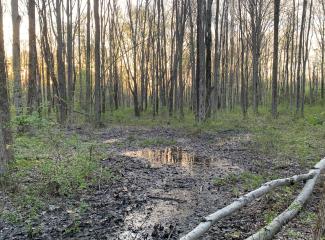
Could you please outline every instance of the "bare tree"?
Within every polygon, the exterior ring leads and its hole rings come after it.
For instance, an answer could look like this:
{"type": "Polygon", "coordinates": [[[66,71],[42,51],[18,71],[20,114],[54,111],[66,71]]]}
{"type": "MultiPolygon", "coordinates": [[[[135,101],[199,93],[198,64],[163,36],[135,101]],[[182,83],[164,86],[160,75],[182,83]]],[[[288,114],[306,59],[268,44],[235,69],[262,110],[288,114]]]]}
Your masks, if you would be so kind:
{"type": "Polygon", "coordinates": [[[95,59],[95,106],[94,111],[95,109],[95,121],[97,125],[100,123],[101,117],[101,78],[100,80],[101,75],[100,71],[101,71],[100,50],[100,30],[99,13],[98,9],[99,5],[99,0],[94,0],[94,10],[95,30],[95,49],[94,53],[95,59]]]}
{"type": "Polygon", "coordinates": [[[56,0],[56,4],[55,8],[56,16],[57,31],[56,35],[57,41],[57,74],[58,78],[59,96],[58,95],[59,109],[60,112],[59,117],[59,122],[63,124],[64,123],[66,122],[67,116],[67,98],[66,83],[65,64],[63,58],[63,51],[64,47],[63,40],[62,25],[61,14],[62,0],[56,0]]]}
{"type": "Polygon", "coordinates": [[[212,83],[211,79],[212,73],[212,31],[211,27],[212,19],[212,8],[213,0],[207,0],[206,13],[206,40],[205,45],[206,43],[206,101],[205,105],[206,109],[206,114],[205,118],[207,118],[211,116],[211,96],[213,88],[212,87],[212,83]]]}
{"type": "Polygon", "coordinates": [[[87,22],[86,26],[87,30],[86,35],[86,101],[85,108],[87,113],[89,114],[91,110],[91,85],[91,38],[90,34],[91,20],[91,11],[90,0],[87,0],[87,22]]]}
{"type": "Polygon", "coordinates": [[[8,95],[7,80],[4,45],[3,22],[3,15],[2,0],[0,0],[0,175],[6,174],[8,163],[13,160],[13,155],[11,147],[12,143],[12,138],[10,126],[10,116],[8,95]]]}
{"type": "Polygon", "coordinates": [[[196,86],[198,90],[197,93],[197,121],[202,123],[205,119],[206,115],[206,68],[205,37],[204,31],[205,27],[204,15],[204,11],[206,3],[205,1],[197,0],[197,59],[196,76],[197,80],[196,81],[196,86]]]}
{"type": "Polygon", "coordinates": [[[300,32],[298,50],[298,55],[297,72],[297,76],[296,74],[297,80],[296,99],[296,113],[298,113],[300,109],[301,99],[301,78],[302,80],[301,71],[301,65],[304,45],[303,41],[305,26],[306,18],[307,4],[307,0],[304,0],[303,3],[303,10],[302,15],[300,32]]]}
{"type": "Polygon", "coordinates": [[[73,9],[71,0],[67,0],[66,3],[66,19],[67,23],[66,30],[67,30],[66,37],[66,47],[67,51],[66,55],[67,69],[67,98],[68,102],[67,104],[69,114],[71,113],[73,106],[74,91],[73,66],[73,45],[72,18],[72,13],[73,9]]]}
{"type": "Polygon", "coordinates": [[[16,114],[19,115],[22,111],[22,99],[21,78],[21,70],[20,49],[20,26],[21,18],[19,14],[18,5],[18,0],[11,0],[12,17],[13,29],[13,45],[12,49],[13,63],[13,67],[14,89],[14,101],[16,110],[16,114]]]}
{"type": "Polygon", "coordinates": [[[37,58],[36,47],[35,16],[35,0],[28,0],[28,7],[29,29],[29,44],[28,77],[28,96],[27,100],[28,112],[31,113],[35,110],[35,108],[37,101],[37,58]]]}
{"type": "Polygon", "coordinates": [[[278,79],[278,62],[279,42],[278,44],[279,40],[278,41],[279,35],[279,26],[280,6],[280,0],[274,0],[274,33],[273,54],[273,64],[272,85],[272,114],[274,118],[276,118],[278,113],[277,112],[277,93],[278,89],[277,85],[278,79]]]}
{"type": "Polygon", "coordinates": [[[252,52],[252,64],[253,70],[252,68],[253,84],[253,109],[255,113],[258,113],[258,107],[261,96],[259,91],[260,87],[260,64],[261,50],[264,37],[265,29],[267,27],[269,8],[271,1],[267,0],[248,0],[248,6],[247,7],[250,18],[250,44],[252,52]]]}

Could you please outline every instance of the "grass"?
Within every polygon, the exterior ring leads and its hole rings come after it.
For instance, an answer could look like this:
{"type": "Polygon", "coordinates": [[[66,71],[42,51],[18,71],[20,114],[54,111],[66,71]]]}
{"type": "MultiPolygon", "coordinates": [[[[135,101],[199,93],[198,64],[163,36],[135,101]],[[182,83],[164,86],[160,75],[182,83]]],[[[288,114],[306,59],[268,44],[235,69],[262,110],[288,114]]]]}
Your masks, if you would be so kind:
{"type": "Polygon", "coordinates": [[[36,136],[17,136],[14,144],[16,160],[11,166],[11,174],[8,181],[15,179],[19,186],[24,185],[26,179],[31,177],[34,183],[32,190],[36,190],[43,194],[65,196],[72,194],[79,190],[86,188],[90,184],[95,184],[98,178],[97,171],[100,167],[99,161],[103,156],[105,147],[94,141],[82,141],[77,135],[67,136],[62,131],[53,131],[51,134],[39,132],[36,136]]]}
{"type": "MultiPolygon", "coordinates": [[[[13,224],[24,222],[30,236],[35,236],[41,230],[33,227],[33,221],[37,221],[39,215],[53,198],[70,198],[91,186],[96,186],[112,180],[114,177],[110,170],[102,167],[99,161],[105,157],[105,144],[100,144],[95,140],[83,139],[77,134],[68,134],[60,129],[56,124],[33,115],[32,117],[24,116],[14,119],[13,126],[23,130],[34,130],[20,134],[16,134],[14,146],[16,160],[10,167],[10,174],[4,178],[0,180],[1,186],[5,188],[18,212],[1,211],[0,217],[13,224]]],[[[117,111],[107,113],[104,117],[104,123],[110,126],[119,125],[126,125],[146,127],[167,127],[184,130],[189,136],[194,136],[204,132],[235,132],[250,133],[252,142],[248,146],[256,151],[267,155],[283,163],[290,162],[298,162],[302,167],[309,168],[325,155],[325,109],[321,106],[306,106],[305,118],[298,118],[293,114],[287,112],[285,106],[280,106],[278,119],[274,120],[267,109],[260,108],[260,114],[254,115],[251,111],[244,120],[238,108],[231,112],[226,111],[218,113],[205,123],[200,125],[196,124],[192,113],[187,112],[183,118],[176,117],[169,117],[166,109],[161,109],[160,115],[154,118],[150,112],[144,112],[140,118],[133,117],[133,109],[121,109],[117,111]]],[[[232,174],[214,180],[214,184],[221,186],[239,183],[240,188],[233,187],[234,195],[239,196],[241,192],[251,190],[260,186],[266,180],[266,176],[259,174],[245,172],[237,174],[232,174]]],[[[141,147],[150,147],[162,145],[175,145],[174,140],[157,137],[150,139],[139,139],[135,136],[128,136],[127,141],[133,141],[141,147]]],[[[78,218],[67,230],[67,234],[78,230],[78,218]]],[[[80,213],[87,211],[87,203],[81,202],[79,208],[80,213]]],[[[273,218],[274,212],[269,212],[264,216],[267,222],[273,218]]],[[[283,189],[286,195],[291,195],[293,190],[283,189]]],[[[308,216],[306,221],[312,217],[308,216]]]]}
{"type": "MultiPolygon", "coordinates": [[[[41,127],[38,121],[32,121],[28,120],[28,129],[32,128],[32,132],[16,134],[14,144],[15,156],[15,160],[10,166],[10,172],[0,180],[0,185],[2,190],[6,191],[14,208],[18,211],[14,212],[2,211],[0,217],[8,222],[15,224],[19,222],[23,222],[30,236],[34,237],[40,230],[33,227],[33,222],[37,222],[42,211],[46,209],[49,204],[57,199],[67,199],[75,197],[79,192],[91,187],[97,187],[102,184],[112,181],[114,177],[110,169],[102,167],[101,160],[107,157],[105,145],[100,143],[95,140],[81,138],[78,134],[70,133],[60,129],[59,126],[44,122],[41,127]]],[[[80,203],[80,212],[84,212],[88,209],[86,203],[80,203]]],[[[20,120],[19,126],[23,125],[20,120]]]]}
{"type": "MultiPolygon", "coordinates": [[[[140,118],[133,117],[133,109],[123,109],[110,113],[105,116],[105,122],[110,125],[118,125],[122,124],[134,126],[152,127],[163,126],[178,129],[183,129],[190,135],[197,135],[203,132],[207,132],[211,131],[220,133],[229,131],[238,132],[246,132],[252,134],[252,148],[259,152],[281,160],[284,164],[289,160],[295,160],[305,167],[310,167],[321,158],[325,155],[325,110],[322,105],[312,106],[306,106],[304,118],[299,118],[293,113],[287,112],[287,107],[283,105],[279,107],[279,115],[278,119],[273,119],[267,108],[261,107],[258,116],[249,111],[247,119],[243,119],[240,109],[236,109],[233,111],[223,111],[219,112],[206,122],[200,125],[196,124],[192,113],[186,112],[184,118],[175,117],[169,117],[166,109],[161,109],[160,115],[154,118],[150,112],[144,112],[140,118]]],[[[152,145],[148,142],[143,144],[152,145]]]]}
{"type": "MultiPolygon", "coordinates": [[[[241,187],[243,191],[247,191],[255,189],[259,187],[264,183],[265,179],[263,176],[249,172],[244,171],[246,172],[238,173],[231,173],[226,176],[223,178],[215,178],[213,182],[215,186],[221,187],[229,185],[234,185],[241,186],[241,187]]],[[[236,193],[234,191],[234,195],[237,195],[237,188],[236,193]]]]}

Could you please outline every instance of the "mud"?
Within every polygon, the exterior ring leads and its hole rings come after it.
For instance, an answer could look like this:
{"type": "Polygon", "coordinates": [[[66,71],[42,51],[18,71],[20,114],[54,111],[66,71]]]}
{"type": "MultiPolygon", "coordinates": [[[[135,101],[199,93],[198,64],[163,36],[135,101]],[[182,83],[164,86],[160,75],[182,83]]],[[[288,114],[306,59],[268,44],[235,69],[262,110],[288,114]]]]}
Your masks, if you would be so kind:
{"type": "MultiPolygon", "coordinates": [[[[150,240],[167,239],[177,239],[197,225],[203,217],[228,204],[236,198],[238,194],[245,193],[240,182],[217,187],[214,183],[214,179],[223,178],[229,174],[238,174],[244,171],[248,171],[265,175],[275,171],[279,176],[288,176],[305,170],[293,162],[287,162],[279,169],[273,159],[267,157],[252,148],[252,140],[250,134],[242,132],[204,133],[190,134],[183,130],[177,130],[161,128],[122,128],[116,127],[98,132],[79,132],[85,139],[92,138],[107,144],[107,158],[102,161],[103,166],[111,169],[118,178],[114,182],[99,187],[95,186],[81,193],[75,199],[54,199],[49,207],[31,227],[42,229],[33,239],[91,239],[134,240],[146,239],[150,240]],[[165,139],[157,146],[144,146],[143,140],[157,138],[165,139]],[[80,211],[81,202],[87,206],[86,210],[80,211]]],[[[250,206],[218,223],[203,239],[245,239],[265,224],[264,211],[273,205],[268,198],[262,198],[250,206]]],[[[0,220],[0,239],[29,239],[28,232],[23,225],[13,225],[0,220]]],[[[298,219],[276,238],[281,239],[311,239],[311,229],[304,226],[298,219]],[[291,228],[302,233],[297,238],[293,238],[288,233],[291,228]]],[[[314,204],[318,197],[317,193],[308,206],[309,211],[316,211],[314,204]]],[[[4,207],[10,209],[10,201],[6,198],[7,202],[4,207]]],[[[0,193],[0,199],[4,201],[7,195],[0,193]]]]}

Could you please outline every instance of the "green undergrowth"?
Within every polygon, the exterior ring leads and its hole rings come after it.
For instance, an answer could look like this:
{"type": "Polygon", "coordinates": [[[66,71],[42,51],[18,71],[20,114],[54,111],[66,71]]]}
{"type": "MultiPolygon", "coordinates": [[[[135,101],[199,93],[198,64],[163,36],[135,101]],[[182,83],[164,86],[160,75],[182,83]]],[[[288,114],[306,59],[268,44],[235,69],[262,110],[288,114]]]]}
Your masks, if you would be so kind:
{"type": "Polygon", "coordinates": [[[325,156],[325,107],[320,105],[316,106],[310,106],[306,105],[304,117],[296,116],[296,114],[287,110],[288,106],[279,106],[279,118],[273,119],[268,109],[261,106],[257,115],[250,111],[245,119],[243,117],[239,108],[229,111],[220,111],[213,115],[211,119],[202,124],[197,124],[193,114],[188,111],[182,119],[176,113],[174,117],[169,117],[166,109],[162,109],[159,115],[154,118],[150,112],[143,113],[140,118],[133,117],[133,109],[123,109],[107,114],[104,122],[108,125],[123,125],[147,127],[166,127],[185,130],[188,135],[193,136],[206,132],[231,133],[250,133],[252,141],[249,147],[259,152],[281,160],[283,164],[294,161],[305,167],[310,167],[321,158],[325,156]]]}
{"type": "Polygon", "coordinates": [[[96,188],[103,184],[109,183],[114,177],[110,169],[103,167],[100,160],[107,158],[105,145],[89,138],[81,136],[74,132],[63,129],[51,122],[41,121],[33,116],[32,119],[24,120],[24,124],[20,119],[18,124],[14,121],[14,127],[25,126],[27,121],[29,131],[15,134],[14,140],[15,161],[10,164],[10,170],[8,174],[0,179],[1,187],[8,195],[13,205],[17,211],[13,212],[3,211],[0,213],[0,217],[12,223],[17,223],[23,220],[25,222],[32,222],[37,219],[40,213],[53,201],[61,201],[58,199],[66,199],[73,198],[82,191],[92,187],[96,188]]]}
{"type": "Polygon", "coordinates": [[[239,191],[239,189],[235,189],[235,186],[241,187],[241,190],[246,191],[252,190],[257,188],[262,185],[265,181],[265,177],[262,175],[257,174],[246,171],[245,172],[237,173],[231,173],[221,178],[215,178],[213,181],[214,185],[219,187],[223,187],[231,185],[234,186],[234,194],[237,195],[236,191],[240,192],[239,191]]]}

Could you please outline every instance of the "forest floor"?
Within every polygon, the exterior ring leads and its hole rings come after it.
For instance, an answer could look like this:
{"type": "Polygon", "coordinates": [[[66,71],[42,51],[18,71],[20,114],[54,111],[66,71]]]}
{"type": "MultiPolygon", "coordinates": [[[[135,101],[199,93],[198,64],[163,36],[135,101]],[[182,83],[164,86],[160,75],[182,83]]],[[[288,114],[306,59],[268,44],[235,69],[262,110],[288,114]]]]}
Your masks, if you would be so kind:
{"type": "MultiPolygon", "coordinates": [[[[195,227],[203,217],[228,204],[238,197],[269,180],[307,172],[324,152],[325,132],[321,117],[311,114],[311,119],[297,120],[295,125],[289,125],[294,120],[286,118],[275,122],[262,118],[252,122],[248,120],[230,120],[218,125],[208,124],[204,127],[186,127],[186,121],[181,128],[170,123],[152,125],[145,122],[137,124],[114,123],[109,127],[96,130],[89,128],[79,127],[57,130],[52,127],[35,131],[32,135],[24,134],[16,137],[16,161],[0,195],[0,239],[123,239],[127,240],[146,239],[176,239],[195,227]]],[[[301,189],[302,183],[292,186],[278,189],[216,224],[203,239],[245,239],[270,221],[287,207],[301,189]]],[[[305,209],[278,235],[276,239],[311,239],[312,233],[317,217],[317,207],[320,195],[320,187],[318,187],[305,209]]]]}

